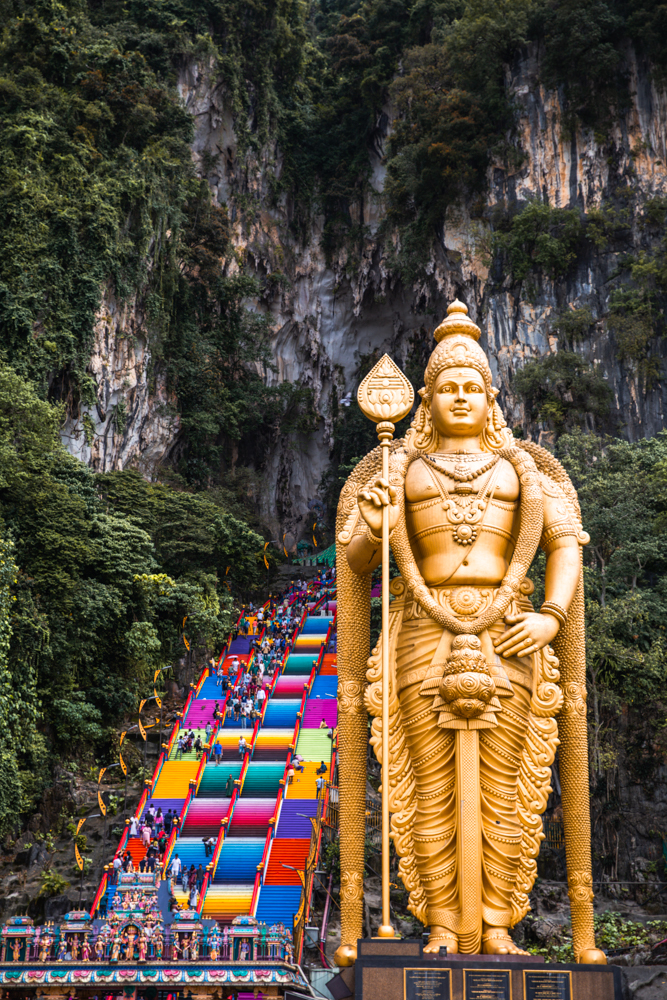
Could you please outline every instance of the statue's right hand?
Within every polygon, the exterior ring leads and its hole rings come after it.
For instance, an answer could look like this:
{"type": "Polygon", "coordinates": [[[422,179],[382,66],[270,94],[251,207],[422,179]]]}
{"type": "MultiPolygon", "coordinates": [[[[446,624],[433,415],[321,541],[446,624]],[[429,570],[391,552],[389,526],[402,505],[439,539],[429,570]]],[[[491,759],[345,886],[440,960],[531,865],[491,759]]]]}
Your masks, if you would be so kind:
{"type": "Polygon", "coordinates": [[[399,511],[396,488],[392,486],[384,479],[378,477],[369,488],[360,492],[357,498],[360,513],[369,527],[373,535],[379,539],[382,534],[382,514],[384,506],[389,508],[389,530],[392,531],[398,521],[399,511]]]}

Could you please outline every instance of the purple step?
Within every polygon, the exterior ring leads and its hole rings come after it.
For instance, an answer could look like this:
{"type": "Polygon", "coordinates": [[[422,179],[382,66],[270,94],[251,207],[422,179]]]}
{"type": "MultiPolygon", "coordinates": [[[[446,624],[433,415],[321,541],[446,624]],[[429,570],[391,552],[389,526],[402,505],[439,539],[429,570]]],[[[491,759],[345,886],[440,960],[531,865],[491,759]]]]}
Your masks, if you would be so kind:
{"type": "Polygon", "coordinates": [[[334,700],[314,698],[316,699],[307,699],[303,718],[302,727],[310,729],[319,727],[324,717],[328,727],[335,728],[337,724],[337,702],[334,700]]]}
{"type": "Polygon", "coordinates": [[[318,803],[316,799],[285,799],[282,804],[279,820],[276,832],[276,837],[280,838],[303,839],[311,836],[312,828],[310,817],[316,816],[318,803]]]}

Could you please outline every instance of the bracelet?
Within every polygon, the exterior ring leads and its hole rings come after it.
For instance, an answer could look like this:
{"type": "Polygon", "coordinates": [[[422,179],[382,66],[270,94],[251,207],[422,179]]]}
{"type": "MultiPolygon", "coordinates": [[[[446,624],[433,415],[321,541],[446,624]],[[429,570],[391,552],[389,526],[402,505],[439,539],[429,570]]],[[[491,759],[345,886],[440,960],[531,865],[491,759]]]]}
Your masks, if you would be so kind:
{"type": "Polygon", "coordinates": [[[556,618],[562,625],[565,625],[567,618],[567,612],[561,606],[554,602],[550,601],[545,601],[540,608],[540,613],[545,614],[549,614],[556,618]]]}
{"type": "Polygon", "coordinates": [[[367,524],[366,529],[365,538],[375,547],[379,547],[382,543],[382,539],[374,535],[371,530],[367,524]]]}

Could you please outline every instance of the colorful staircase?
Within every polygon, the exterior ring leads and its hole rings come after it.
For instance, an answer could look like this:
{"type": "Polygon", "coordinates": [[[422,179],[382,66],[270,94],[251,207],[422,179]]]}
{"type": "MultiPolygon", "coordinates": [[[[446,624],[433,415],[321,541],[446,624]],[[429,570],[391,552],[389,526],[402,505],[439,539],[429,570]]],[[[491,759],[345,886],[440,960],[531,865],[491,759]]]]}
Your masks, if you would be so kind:
{"type": "MultiPolygon", "coordinates": [[[[185,870],[201,865],[208,873],[199,907],[202,916],[226,923],[245,913],[270,924],[282,921],[289,928],[302,903],[303,871],[310,851],[313,823],[318,811],[316,772],[323,761],[327,767],[325,778],[331,780],[332,745],[337,722],[336,699],[337,677],[335,647],[332,637],[335,602],[329,601],[330,615],[304,615],[278,677],[264,680],[267,696],[261,718],[253,728],[244,728],[228,714],[219,722],[215,717],[216,707],[224,710],[226,697],[217,678],[205,671],[185,706],[182,722],[174,730],[154,776],[151,796],[143,795],[138,813],[139,817],[150,803],[181,818],[170,839],[165,864],[177,853],[185,870]],[[224,753],[218,764],[211,749],[210,760],[197,759],[197,752],[177,753],[178,731],[192,732],[206,744],[206,724],[213,726],[212,741],[221,744],[224,753]],[[295,769],[291,781],[288,774],[291,757],[296,752],[304,759],[303,771],[295,769]],[[238,741],[243,734],[249,747],[243,757],[239,754],[238,741]],[[217,842],[213,853],[207,853],[202,840],[212,838],[217,842]]],[[[246,669],[251,665],[250,639],[242,636],[233,641],[220,659],[226,674],[235,655],[246,669]]],[[[118,850],[129,850],[136,866],[146,852],[140,839],[124,835],[118,850]]],[[[173,882],[174,894],[181,905],[187,900],[180,883],[173,882]]],[[[97,901],[107,887],[103,881],[97,901]]],[[[239,683],[243,670],[231,681],[239,683]]]]}

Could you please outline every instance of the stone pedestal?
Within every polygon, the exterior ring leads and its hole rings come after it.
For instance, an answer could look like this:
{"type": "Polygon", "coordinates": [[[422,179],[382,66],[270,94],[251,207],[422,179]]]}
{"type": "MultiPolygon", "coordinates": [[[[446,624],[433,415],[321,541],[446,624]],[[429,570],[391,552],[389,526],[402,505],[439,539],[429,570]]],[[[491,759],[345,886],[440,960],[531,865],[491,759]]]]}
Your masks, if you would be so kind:
{"type": "Polygon", "coordinates": [[[527,956],[473,956],[453,955],[445,957],[424,955],[421,942],[417,940],[396,940],[366,939],[358,941],[358,956],[353,970],[347,970],[328,985],[330,990],[339,1000],[447,1000],[584,1000],[623,1000],[620,968],[609,966],[544,963],[542,958],[527,956]]]}

